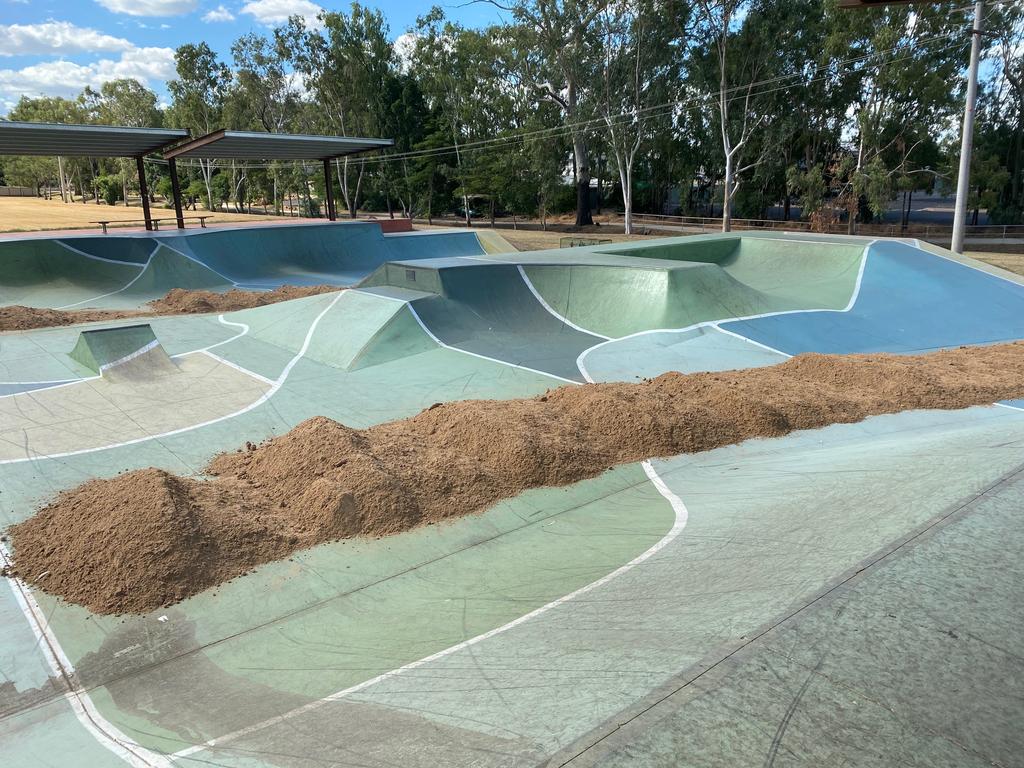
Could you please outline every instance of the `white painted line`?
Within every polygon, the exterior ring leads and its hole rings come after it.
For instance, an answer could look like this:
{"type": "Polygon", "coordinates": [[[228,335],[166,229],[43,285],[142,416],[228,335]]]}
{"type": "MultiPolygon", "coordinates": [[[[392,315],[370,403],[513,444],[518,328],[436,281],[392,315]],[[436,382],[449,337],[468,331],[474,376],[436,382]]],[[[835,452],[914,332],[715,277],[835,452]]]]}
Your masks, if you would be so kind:
{"type": "Polygon", "coordinates": [[[239,730],[175,752],[171,757],[176,760],[216,747],[279,724],[320,708],[326,704],[340,700],[378,684],[478,644],[534,619],[608,583],[634,568],[662,550],[680,535],[688,520],[688,511],[683,501],[671,491],[654,469],[649,461],[643,461],[642,467],[656,489],[670,504],[674,513],[673,526],[660,540],[635,558],[599,579],[544,605],[505,624],[426,657],[376,676],[365,681],[289,711],[239,730]]]}
{"type": "Polygon", "coordinates": [[[297,354],[290,360],[269,389],[255,401],[236,411],[201,423],[108,445],[53,454],[28,456],[12,459],[1,459],[0,465],[66,457],[102,451],[145,442],[188,432],[243,415],[266,402],[281,388],[293,368],[306,354],[317,326],[325,315],[333,308],[344,292],[339,292],[325,309],[320,312],[310,325],[301,348],[297,354]]]}
{"type": "MultiPolygon", "coordinates": [[[[861,291],[869,250],[878,240],[872,240],[864,248],[853,291],[847,305],[842,309],[804,309],[777,311],[744,316],[704,321],[680,328],[651,329],[608,340],[583,350],[577,358],[577,366],[586,380],[590,383],[594,381],[584,364],[585,358],[596,349],[621,341],[648,335],[666,333],[683,333],[709,327],[724,331],[719,325],[727,323],[745,321],[777,316],[796,314],[829,313],[847,313],[854,307],[861,291]]],[[[778,350],[771,350],[784,354],[778,350]]],[[[741,337],[749,341],[754,341],[741,337]]]]}
{"type": "MultiPolygon", "coordinates": [[[[41,239],[45,239],[58,244],[71,252],[89,259],[119,265],[140,267],[146,264],[130,261],[125,261],[97,256],[81,250],[70,245],[62,239],[53,239],[42,236],[38,238],[31,238],[32,240],[41,239]]],[[[15,240],[5,241],[8,242],[18,242],[15,240]]]]}
{"type": "Polygon", "coordinates": [[[129,354],[111,362],[101,365],[99,370],[101,376],[106,371],[124,364],[154,349],[160,345],[160,342],[155,338],[142,347],[129,354]]]}
{"type": "Polygon", "coordinates": [[[218,316],[218,321],[224,325],[242,328],[242,331],[233,336],[226,339],[188,353],[181,354],[190,354],[194,352],[207,352],[211,349],[230,343],[249,333],[250,328],[246,323],[227,320],[223,313],[218,316]]]}
{"type": "Polygon", "coordinates": [[[522,265],[517,263],[517,269],[522,279],[532,294],[546,311],[564,324],[580,332],[607,340],[611,340],[612,337],[584,328],[576,324],[552,308],[539,292],[527,275],[522,265]]]}
{"type": "Polygon", "coordinates": [[[579,382],[550,373],[494,358],[449,345],[443,342],[427,327],[410,302],[405,302],[416,321],[427,335],[440,346],[447,349],[481,359],[548,377],[571,384],[579,384],[579,382]]]}
{"type": "Polygon", "coordinates": [[[752,345],[758,347],[786,358],[791,358],[791,355],[768,345],[764,344],[732,331],[724,329],[714,324],[713,329],[719,332],[734,337],[752,345]]]}
{"type": "MultiPolygon", "coordinates": [[[[57,310],[65,310],[119,293],[127,289],[141,278],[149,268],[156,253],[160,246],[159,243],[150,254],[146,261],[142,265],[134,264],[132,266],[141,266],[139,273],[122,287],[116,290],[103,294],[95,296],[70,304],[56,307],[57,310]]],[[[115,262],[121,264],[126,264],[126,262],[115,262]]]]}
{"type": "Polygon", "coordinates": [[[1024,412],[1024,407],[1016,406],[1001,402],[997,402],[992,405],[1016,411],[1024,412]]]}
{"type": "MultiPolygon", "coordinates": [[[[179,255],[186,259],[199,265],[228,282],[237,287],[240,283],[221,273],[199,259],[184,252],[160,240],[158,244],[179,255]]],[[[195,236],[199,232],[192,232],[187,237],[195,236]]]]}
{"type": "MultiPolygon", "coordinates": [[[[69,703],[75,716],[97,742],[134,768],[170,768],[172,761],[168,756],[154,752],[140,745],[121,731],[98,711],[87,692],[75,687],[71,677],[74,669],[45,619],[45,615],[26,584],[18,579],[6,577],[19,608],[26,619],[54,676],[65,681],[72,688],[62,697],[69,703]]],[[[10,552],[0,542],[0,557],[7,566],[11,564],[10,552]]]]}
{"type": "Polygon", "coordinates": [[[272,386],[275,382],[271,379],[239,365],[215,354],[206,349],[198,351],[203,354],[213,359],[219,363],[223,364],[262,382],[272,386]]]}

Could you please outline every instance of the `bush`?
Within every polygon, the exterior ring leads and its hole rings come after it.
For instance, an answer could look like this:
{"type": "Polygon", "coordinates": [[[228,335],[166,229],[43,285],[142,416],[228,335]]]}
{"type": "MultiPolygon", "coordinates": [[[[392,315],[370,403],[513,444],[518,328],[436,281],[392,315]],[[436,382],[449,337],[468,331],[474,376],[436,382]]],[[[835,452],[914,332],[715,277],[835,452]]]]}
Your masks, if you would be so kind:
{"type": "Polygon", "coordinates": [[[117,175],[105,175],[97,178],[96,183],[101,198],[105,201],[107,205],[114,206],[118,200],[123,199],[123,189],[121,177],[117,175]]]}

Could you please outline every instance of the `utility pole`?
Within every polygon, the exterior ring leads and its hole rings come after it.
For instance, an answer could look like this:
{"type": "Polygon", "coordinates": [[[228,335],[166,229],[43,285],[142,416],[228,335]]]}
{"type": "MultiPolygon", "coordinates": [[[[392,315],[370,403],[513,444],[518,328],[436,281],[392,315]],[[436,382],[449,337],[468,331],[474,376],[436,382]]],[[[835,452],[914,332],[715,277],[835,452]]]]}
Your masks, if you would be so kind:
{"type": "Polygon", "coordinates": [[[972,155],[973,137],[978,85],[978,79],[984,4],[983,0],[977,0],[975,7],[965,110],[962,127],[961,148],[951,249],[954,253],[963,254],[967,213],[967,201],[970,185],[970,167],[972,155]]]}
{"type": "MultiPolygon", "coordinates": [[[[967,201],[970,185],[970,167],[972,155],[974,125],[977,99],[978,79],[984,6],[983,0],[976,0],[974,18],[971,33],[971,50],[965,109],[962,127],[961,147],[952,239],[951,250],[959,255],[963,253],[967,212],[967,201]]],[[[919,0],[838,0],[838,8],[843,9],[859,9],[889,5],[923,3],[919,0]]]]}

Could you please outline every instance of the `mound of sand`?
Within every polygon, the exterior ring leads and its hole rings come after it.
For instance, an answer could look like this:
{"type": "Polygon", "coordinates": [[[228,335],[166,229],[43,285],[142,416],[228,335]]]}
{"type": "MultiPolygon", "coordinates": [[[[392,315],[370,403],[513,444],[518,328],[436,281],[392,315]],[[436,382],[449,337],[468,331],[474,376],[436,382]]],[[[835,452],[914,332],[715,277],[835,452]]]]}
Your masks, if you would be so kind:
{"type": "Polygon", "coordinates": [[[73,311],[28,307],[19,305],[0,306],[0,331],[16,331],[108,320],[139,316],[143,312],[106,310],[81,310],[73,311]]]}
{"type": "Polygon", "coordinates": [[[12,528],[16,574],[39,588],[102,613],[142,612],[172,603],[302,548],[343,537],[393,534],[419,525],[477,512],[529,488],[567,484],[598,475],[613,465],[654,457],[706,450],[756,437],[768,437],[910,409],[953,409],[1024,397],[1024,343],[946,351],[922,356],[800,356],[773,367],[691,375],[670,373],[640,384],[603,384],[561,388],[535,398],[505,401],[468,401],[436,405],[411,418],[357,431],[320,416],[260,445],[215,457],[207,469],[211,479],[179,478],[151,468],[91,482],[64,493],[30,519],[12,528]]]}
{"type": "Polygon", "coordinates": [[[157,314],[177,314],[223,312],[235,311],[340,290],[337,286],[321,284],[313,286],[299,286],[285,285],[268,292],[252,291],[233,289],[223,293],[199,290],[173,289],[162,298],[149,303],[150,308],[157,314]]]}
{"type": "Polygon", "coordinates": [[[149,302],[149,310],[59,310],[29,307],[18,305],[0,307],[0,331],[16,331],[145,316],[191,314],[235,311],[340,290],[340,286],[322,285],[312,286],[297,286],[285,285],[268,292],[237,290],[233,289],[223,294],[201,290],[173,289],[162,298],[149,302]]]}

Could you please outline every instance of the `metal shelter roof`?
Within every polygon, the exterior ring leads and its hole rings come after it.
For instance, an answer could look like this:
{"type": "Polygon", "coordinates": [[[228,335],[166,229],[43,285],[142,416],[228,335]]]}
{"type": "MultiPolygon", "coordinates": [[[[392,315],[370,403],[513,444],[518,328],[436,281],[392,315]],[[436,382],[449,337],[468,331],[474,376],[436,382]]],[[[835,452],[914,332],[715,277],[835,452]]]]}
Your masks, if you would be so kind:
{"type": "Polygon", "coordinates": [[[387,139],[232,131],[222,129],[195,139],[164,153],[168,159],[181,157],[203,159],[290,160],[328,160],[347,155],[393,146],[393,140],[387,139]]]}
{"type": "Polygon", "coordinates": [[[30,155],[80,157],[140,157],[153,152],[157,152],[188,137],[188,131],[177,129],[138,128],[100,125],[85,125],[0,121],[0,155],[30,155]]]}

